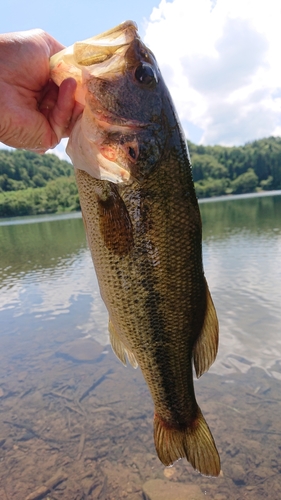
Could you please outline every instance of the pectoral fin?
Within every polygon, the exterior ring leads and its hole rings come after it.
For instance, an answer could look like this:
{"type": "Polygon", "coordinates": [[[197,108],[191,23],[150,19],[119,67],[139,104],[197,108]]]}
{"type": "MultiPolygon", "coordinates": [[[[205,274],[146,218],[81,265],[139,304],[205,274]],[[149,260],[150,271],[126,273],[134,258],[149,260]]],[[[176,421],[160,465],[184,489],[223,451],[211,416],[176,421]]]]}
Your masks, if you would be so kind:
{"type": "Polygon", "coordinates": [[[138,366],[138,364],[134,355],[128,348],[124,346],[124,345],[120,339],[110,319],[109,321],[109,325],[108,327],[110,335],[110,340],[112,348],[114,352],[118,358],[123,364],[125,366],[127,365],[126,361],[126,357],[135,370],[138,366]]]}
{"type": "Polygon", "coordinates": [[[206,281],[206,310],[205,317],[202,329],[193,349],[193,360],[197,378],[199,378],[203,373],[207,371],[215,360],[218,348],[218,340],[219,326],[215,308],[206,281]]]}
{"type": "Polygon", "coordinates": [[[98,192],[98,187],[97,190],[98,212],[100,229],[103,236],[105,245],[109,251],[116,255],[123,256],[127,255],[133,247],[134,242],[133,237],[133,230],[131,220],[124,202],[116,190],[114,186],[108,183],[99,185],[100,186],[104,186],[103,192],[98,192]]]}

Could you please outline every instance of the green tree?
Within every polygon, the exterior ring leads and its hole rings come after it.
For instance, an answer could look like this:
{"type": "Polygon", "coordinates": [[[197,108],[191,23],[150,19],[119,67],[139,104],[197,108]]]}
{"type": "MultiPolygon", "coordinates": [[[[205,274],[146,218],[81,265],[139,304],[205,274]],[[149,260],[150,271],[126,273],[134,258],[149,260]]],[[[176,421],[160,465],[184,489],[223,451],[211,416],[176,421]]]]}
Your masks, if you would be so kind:
{"type": "Polygon", "coordinates": [[[192,167],[193,177],[194,181],[199,181],[199,180],[211,178],[216,179],[220,179],[224,178],[228,176],[228,172],[226,167],[221,163],[213,156],[206,154],[199,155],[195,153],[192,158],[192,167]]]}
{"type": "Polygon", "coordinates": [[[231,184],[232,192],[236,194],[246,193],[250,193],[255,191],[258,185],[258,176],[257,176],[252,168],[250,168],[244,173],[237,177],[231,184]]]}
{"type": "Polygon", "coordinates": [[[210,191],[205,181],[212,179],[224,178],[228,181],[225,184],[225,193],[236,192],[252,192],[253,190],[276,189],[281,189],[281,137],[270,137],[248,143],[243,146],[236,147],[210,146],[196,145],[188,141],[189,148],[193,165],[193,174],[198,194],[211,192],[210,191]],[[227,170],[217,170],[214,163],[210,162],[210,156],[220,164],[227,170]],[[248,174],[244,177],[240,178],[242,174],[248,174]],[[242,186],[245,180],[246,185],[242,186]],[[256,176],[253,176],[253,171],[256,176]]]}

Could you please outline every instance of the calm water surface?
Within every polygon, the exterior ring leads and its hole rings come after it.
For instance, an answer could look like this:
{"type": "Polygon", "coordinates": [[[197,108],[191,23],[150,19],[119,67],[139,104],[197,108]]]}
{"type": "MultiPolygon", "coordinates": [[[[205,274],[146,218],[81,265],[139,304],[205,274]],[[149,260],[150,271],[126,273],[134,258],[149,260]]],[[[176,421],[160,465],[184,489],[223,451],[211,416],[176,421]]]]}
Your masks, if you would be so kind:
{"type": "Polygon", "coordinates": [[[17,500],[42,498],[71,500],[98,499],[106,500],[156,498],[154,491],[166,500],[183,489],[183,498],[236,499],[277,499],[281,497],[281,241],[281,193],[274,196],[246,197],[200,203],[204,237],[203,248],[205,271],[217,310],[220,323],[220,350],[214,366],[195,385],[199,403],[213,432],[222,459],[222,475],[217,479],[201,477],[182,459],[172,468],[164,468],[156,457],[153,442],[153,407],[148,390],[139,371],[123,367],[112,353],[108,343],[106,310],[101,300],[80,216],[40,217],[0,222],[0,498],[17,500]]]}

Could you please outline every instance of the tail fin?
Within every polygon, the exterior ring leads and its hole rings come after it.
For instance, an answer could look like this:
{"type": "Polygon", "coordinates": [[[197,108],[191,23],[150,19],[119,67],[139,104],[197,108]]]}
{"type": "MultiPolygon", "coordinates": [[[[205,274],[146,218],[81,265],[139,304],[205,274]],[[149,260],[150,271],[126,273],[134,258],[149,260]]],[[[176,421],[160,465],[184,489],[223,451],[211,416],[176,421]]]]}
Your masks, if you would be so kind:
{"type": "Polygon", "coordinates": [[[199,407],[197,417],[191,426],[185,430],[181,430],[170,428],[155,414],[154,421],[154,438],[156,450],[159,458],[164,465],[171,465],[180,458],[186,457],[193,467],[201,473],[207,476],[218,476],[220,472],[220,458],[212,435],[199,407]]]}

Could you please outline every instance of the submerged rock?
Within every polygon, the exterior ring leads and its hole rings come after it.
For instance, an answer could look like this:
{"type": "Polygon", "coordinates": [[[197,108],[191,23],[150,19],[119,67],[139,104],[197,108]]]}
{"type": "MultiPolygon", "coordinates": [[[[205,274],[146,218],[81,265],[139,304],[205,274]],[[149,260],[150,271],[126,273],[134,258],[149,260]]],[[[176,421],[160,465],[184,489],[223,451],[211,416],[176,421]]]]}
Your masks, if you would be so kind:
{"type": "Polygon", "coordinates": [[[143,486],[143,491],[145,500],[188,500],[205,500],[205,496],[199,486],[196,485],[179,483],[158,479],[146,481],[143,486]]]}
{"type": "Polygon", "coordinates": [[[85,339],[81,338],[68,343],[63,344],[57,351],[57,355],[66,358],[70,359],[77,362],[92,362],[97,360],[101,355],[105,348],[92,339],[85,339]]]}

